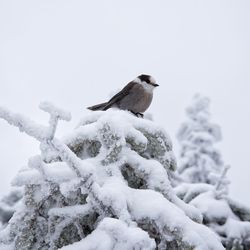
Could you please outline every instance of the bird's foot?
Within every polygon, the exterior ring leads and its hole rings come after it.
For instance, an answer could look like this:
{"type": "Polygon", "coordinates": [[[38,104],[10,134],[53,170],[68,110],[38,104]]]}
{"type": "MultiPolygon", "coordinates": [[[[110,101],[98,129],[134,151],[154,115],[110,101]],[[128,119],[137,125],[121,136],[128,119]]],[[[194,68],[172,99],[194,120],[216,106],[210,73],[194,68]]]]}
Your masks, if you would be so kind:
{"type": "Polygon", "coordinates": [[[143,114],[138,112],[137,114],[136,112],[136,116],[139,117],[143,118],[145,116],[143,114]]]}
{"type": "Polygon", "coordinates": [[[134,114],[134,115],[138,117],[143,118],[145,116],[143,114],[138,112],[134,112],[130,110],[130,112],[134,114]]]}

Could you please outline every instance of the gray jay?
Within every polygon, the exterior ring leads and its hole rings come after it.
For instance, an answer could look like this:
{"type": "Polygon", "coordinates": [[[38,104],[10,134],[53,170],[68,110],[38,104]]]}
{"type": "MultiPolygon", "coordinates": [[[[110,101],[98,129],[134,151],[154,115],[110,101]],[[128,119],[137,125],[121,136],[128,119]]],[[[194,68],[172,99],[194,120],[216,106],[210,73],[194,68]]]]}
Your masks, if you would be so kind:
{"type": "Polygon", "coordinates": [[[152,76],[142,74],[129,83],[119,92],[115,95],[107,102],[88,107],[88,109],[95,111],[98,110],[106,110],[112,107],[118,108],[122,110],[127,110],[131,112],[137,116],[143,116],[142,112],[145,112],[150,105],[152,101],[153,95],[153,90],[158,86],[152,76]]]}

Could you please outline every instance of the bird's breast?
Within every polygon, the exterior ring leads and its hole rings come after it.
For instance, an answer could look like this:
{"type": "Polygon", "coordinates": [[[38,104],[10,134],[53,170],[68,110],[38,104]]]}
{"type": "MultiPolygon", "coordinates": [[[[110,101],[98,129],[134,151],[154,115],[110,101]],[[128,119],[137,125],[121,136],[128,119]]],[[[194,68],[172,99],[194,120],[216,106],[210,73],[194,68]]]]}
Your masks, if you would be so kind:
{"type": "Polygon", "coordinates": [[[138,111],[135,112],[138,112],[142,113],[145,112],[147,110],[151,103],[152,102],[153,94],[147,91],[145,91],[144,96],[139,100],[138,101],[138,107],[137,105],[138,111]]]}

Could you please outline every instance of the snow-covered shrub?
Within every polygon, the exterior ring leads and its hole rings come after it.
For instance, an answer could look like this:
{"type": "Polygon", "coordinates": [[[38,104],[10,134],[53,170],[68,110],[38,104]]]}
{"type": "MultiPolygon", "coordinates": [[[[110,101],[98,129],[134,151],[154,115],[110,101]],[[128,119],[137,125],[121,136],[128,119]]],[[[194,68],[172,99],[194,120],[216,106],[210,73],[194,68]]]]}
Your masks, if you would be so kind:
{"type": "Polygon", "coordinates": [[[208,98],[200,95],[195,95],[191,104],[186,110],[188,121],[182,124],[177,136],[181,146],[180,161],[178,171],[184,181],[192,183],[204,183],[213,184],[215,183],[212,173],[216,174],[220,174],[223,168],[223,164],[220,153],[214,146],[215,143],[221,140],[221,131],[219,126],[210,122],[209,106],[210,102],[208,98]]]}
{"type": "Polygon", "coordinates": [[[16,212],[5,229],[0,232],[0,243],[2,247],[19,250],[48,249],[98,249],[102,250],[119,249],[198,249],[202,250],[211,249],[224,249],[215,233],[201,224],[202,218],[201,213],[193,206],[187,204],[176,196],[168,177],[176,168],[176,162],[172,150],[172,144],[168,136],[163,129],[151,121],[138,118],[125,111],[110,110],[105,112],[94,112],[83,119],[75,130],[60,140],[55,137],[58,120],[70,120],[70,114],[59,109],[48,103],[44,103],[39,107],[50,114],[49,127],[39,125],[22,116],[0,108],[0,117],[29,135],[35,137],[40,143],[41,154],[33,157],[29,161],[27,167],[21,170],[13,181],[14,186],[24,186],[24,194],[21,205],[16,212]]]}

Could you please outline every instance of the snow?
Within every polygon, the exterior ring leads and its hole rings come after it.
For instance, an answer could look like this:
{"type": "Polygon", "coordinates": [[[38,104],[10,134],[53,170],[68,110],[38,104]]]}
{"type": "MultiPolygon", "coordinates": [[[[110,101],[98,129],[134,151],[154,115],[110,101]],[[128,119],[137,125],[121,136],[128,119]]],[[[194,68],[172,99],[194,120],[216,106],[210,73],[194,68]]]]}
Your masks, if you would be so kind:
{"type": "Polygon", "coordinates": [[[246,221],[239,221],[229,218],[228,218],[227,222],[222,226],[223,230],[226,234],[228,238],[237,239],[246,239],[250,240],[250,222],[246,221]]]}
{"type": "Polygon", "coordinates": [[[22,197],[22,190],[17,188],[16,188],[14,189],[13,189],[6,195],[0,200],[0,230],[5,227],[11,218],[18,207],[20,203],[20,201],[22,197]]]}
{"type": "MultiPolygon", "coordinates": [[[[74,179],[75,175],[74,172],[72,172],[66,163],[51,163],[46,165],[43,167],[44,173],[45,171],[46,178],[48,181],[52,181],[56,183],[62,183],[60,182],[70,181],[73,177],[74,179]]],[[[20,186],[34,184],[42,184],[44,181],[43,176],[40,172],[39,170],[32,168],[23,168],[12,181],[12,185],[16,186],[20,186]]]]}
{"type": "Polygon", "coordinates": [[[178,233],[181,235],[182,239],[187,245],[192,244],[196,245],[196,249],[223,249],[219,241],[215,241],[216,237],[214,233],[209,230],[204,226],[194,222],[184,215],[183,211],[179,209],[174,205],[170,202],[164,199],[162,195],[156,192],[148,190],[135,190],[130,196],[129,207],[131,211],[133,217],[140,221],[148,220],[156,223],[157,228],[161,231],[165,231],[166,235],[170,232],[173,233],[178,233]]]}
{"type": "Polygon", "coordinates": [[[185,183],[181,184],[174,189],[176,194],[184,201],[194,206],[201,212],[204,217],[203,223],[217,233],[226,249],[248,249],[250,241],[250,224],[249,219],[250,209],[245,206],[234,201],[228,197],[228,193],[225,192],[223,185],[224,180],[226,172],[229,168],[225,168],[220,177],[221,178],[217,178],[218,182],[217,185],[213,185],[201,183],[189,184],[191,183],[185,183]]]}
{"type": "Polygon", "coordinates": [[[89,250],[93,249],[100,250],[108,250],[112,249],[117,250],[127,250],[136,249],[151,250],[155,249],[155,243],[153,239],[151,239],[147,233],[139,228],[127,226],[124,222],[111,218],[106,218],[98,225],[97,229],[83,240],[77,243],[61,248],[61,250],[77,250],[84,249],[89,250]]]}
{"type": "Polygon", "coordinates": [[[51,117],[49,127],[45,127],[34,122],[22,115],[18,114],[12,112],[6,108],[0,107],[0,118],[4,119],[5,120],[11,125],[18,127],[21,132],[24,132],[40,141],[43,141],[53,136],[56,129],[58,119],[69,121],[71,118],[71,114],[56,107],[52,104],[48,102],[42,102],[39,107],[44,111],[49,113],[51,117]]]}
{"type": "Polygon", "coordinates": [[[0,242],[0,249],[3,250],[13,250],[14,246],[14,244],[6,245],[2,245],[0,242]]]}
{"type": "Polygon", "coordinates": [[[19,128],[20,132],[24,132],[40,141],[44,140],[48,136],[48,132],[46,128],[46,127],[40,125],[32,121],[28,118],[22,115],[14,113],[10,111],[6,108],[0,107],[0,118],[4,119],[5,120],[11,125],[13,125],[19,128]]]}
{"type": "Polygon", "coordinates": [[[186,202],[188,203],[189,202],[194,198],[200,194],[205,192],[214,190],[214,187],[208,184],[202,183],[193,184],[189,183],[183,183],[174,188],[176,195],[186,202]]]}
{"type": "Polygon", "coordinates": [[[190,203],[191,204],[198,208],[207,219],[212,221],[215,220],[225,220],[229,217],[237,219],[237,218],[232,211],[226,200],[222,199],[215,199],[215,193],[213,192],[207,192],[202,194],[201,194],[192,200],[190,203]]]}
{"type": "MultiPolygon", "coordinates": [[[[126,111],[110,110],[103,112],[93,112],[82,120],[78,127],[70,134],[61,140],[55,137],[56,130],[59,118],[69,119],[68,114],[47,103],[41,107],[51,115],[45,139],[33,134],[41,143],[41,154],[30,159],[28,165],[18,173],[12,184],[19,186],[26,186],[22,205],[15,214],[8,227],[10,231],[7,243],[15,240],[15,245],[21,250],[47,246],[56,249],[79,240],[79,242],[61,249],[155,249],[158,243],[163,249],[177,243],[181,248],[210,249],[224,249],[214,232],[200,224],[203,215],[194,206],[187,204],[176,196],[168,177],[176,167],[176,163],[172,148],[172,143],[164,129],[151,121],[138,118],[126,111]]],[[[26,127],[32,128],[32,122],[27,122],[28,126],[14,122],[14,125],[24,127],[27,134],[31,135],[26,127]]]]}
{"type": "Polygon", "coordinates": [[[77,217],[81,215],[82,217],[85,213],[86,215],[90,212],[89,211],[91,208],[92,207],[87,204],[85,205],[81,205],[69,206],[61,208],[53,208],[49,210],[49,216],[56,216],[73,217],[77,217]]]}
{"type": "Polygon", "coordinates": [[[71,115],[70,113],[59,108],[53,105],[52,103],[48,102],[42,102],[41,104],[40,102],[39,108],[46,112],[47,112],[51,115],[57,117],[62,120],[69,121],[71,120],[71,115]]]}
{"type": "Polygon", "coordinates": [[[229,197],[226,198],[226,199],[229,205],[234,213],[242,219],[240,220],[250,221],[250,207],[245,205],[246,204],[243,204],[229,197]]]}
{"type": "Polygon", "coordinates": [[[3,227],[2,229],[1,227],[0,234],[0,249],[5,248],[3,247],[8,247],[5,249],[9,249],[13,250],[14,249],[10,247],[12,246],[13,248],[13,244],[9,244],[5,241],[8,241],[5,239],[8,239],[10,232],[10,231],[9,227],[3,227]]]}

